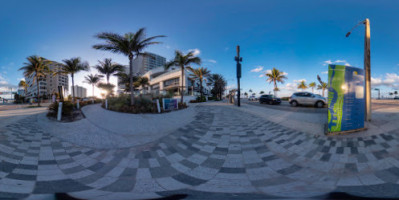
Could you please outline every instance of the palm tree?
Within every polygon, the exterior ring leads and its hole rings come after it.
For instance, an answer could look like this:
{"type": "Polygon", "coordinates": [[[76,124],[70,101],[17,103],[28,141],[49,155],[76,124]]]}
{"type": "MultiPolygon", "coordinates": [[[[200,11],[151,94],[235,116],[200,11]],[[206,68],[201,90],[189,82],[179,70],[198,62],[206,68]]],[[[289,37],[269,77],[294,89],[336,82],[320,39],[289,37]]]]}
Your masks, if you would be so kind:
{"type": "Polygon", "coordinates": [[[102,76],[100,75],[94,74],[96,75],[91,74],[86,76],[85,75],[85,80],[84,82],[92,85],[92,91],[93,99],[95,95],[94,94],[94,86],[99,83],[100,79],[101,81],[102,76]]]}
{"type": "Polygon", "coordinates": [[[244,92],[244,95],[247,99],[248,97],[248,93],[246,92],[244,92]]]}
{"type": "MultiPolygon", "coordinates": [[[[180,67],[181,71],[181,79],[185,78],[184,77],[184,72],[187,67],[191,67],[189,66],[194,63],[199,65],[201,64],[201,60],[200,58],[195,56],[193,51],[188,52],[185,56],[181,51],[176,50],[175,53],[175,58],[171,61],[166,63],[165,65],[165,69],[169,69],[171,66],[175,66],[180,67]]],[[[181,97],[181,103],[183,103],[184,87],[184,81],[181,81],[181,89],[180,93],[181,97]]]]}
{"type": "Polygon", "coordinates": [[[265,92],[264,91],[260,91],[260,94],[264,94],[265,92]]]}
{"type": "Polygon", "coordinates": [[[27,86],[26,82],[23,80],[21,80],[18,85],[19,87],[24,89],[24,93],[25,95],[23,96],[26,96],[28,84],[27,86]]]}
{"type": "Polygon", "coordinates": [[[212,91],[211,89],[212,94],[214,94],[220,101],[222,98],[223,93],[225,90],[226,84],[227,84],[225,80],[222,75],[218,74],[212,74],[208,79],[209,82],[208,83],[209,86],[213,86],[212,91]]]}
{"type": "Polygon", "coordinates": [[[298,89],[300,89],[304,90],[308,88],[308,87],[303,79],[298,86],[298,89]]]}
{"type": "Polygon", "coordinates": [[[105,75],[107,82],[108,84],[110,76],[122,71],[124,71],[124,66],[117,63],[113,63],[111,58],[107,58],[103,60],[105,61],[97,61],[100,63],[93,68],[97,69],[101,74],[105,75]]]}
{"type": "Polygon", "coordinates": [[[312,88],[312,93],[314,93],[314,88],[316,87],[316,83],[314,82],[310,82],[312,83],[309,83],[308,87],[311,88],[312,88]]]}
{"type": "MultiPolygon", "coordinates": [[[[118,77],[118,85],[124,85],[125,87],[124,92],[129,92],[130,90],[130,79],[129,74],[128,74],[125,72],[118,72],[118,73],[114,75],[118,77]]],[[[133,79],[133,84],[135,84],[137,82],[138,78],[139,77],[134,76],[133,79]]]]}
{"type": "Polygon", "coordinates": [[[29,61],[23,64],[25,65],[18,70],[20,70],[24,71],[23,73],[25,77],[34,76],[33,81],[34,82],[36,82],[37,90],[37,94],[38,106],[40,106],[39,79],[43,78],[47,75],[51,73],[49,67],[50,61],[42,57],[36,56],[30,56],[26,59],[29,61]]]}
{"type": "Polygon", "coordinates": [[[279,91],[278,86],[277,88],[277,83],[280,82],[280,83],[284,83],[284,79],[286,79],[288,78],[284,75],[285,73],[275,68],[273,68],[270,73],[266,73],[267,80],[269,83],[273,82],[274,84],[274,96],[276,96],[276,92],[279,91]]]}
{"type": "Polygon", "coordinates": [[[112,33],[103,32],[96,35],[97,38],[105,41],[105,44],[98,44],[93,46],[94,50],[95,49],[110,51],[114,53],[123,54],[129,58],[129,70],[130,68],[129,77],[129,87],[131,95],[131,105],[134,105],[134,87],[133,82],[134,84],[133,77],[133,58],[143,54],[143,50],[147,47],[154,44],[159,44],[159,42],[152,41],[155,39],[161,37],[166,37],[160,35],[146,38],[145,33],[145,29],[141,28],[135,33],[130,32],[123,35],[112,33]]]}
{"type": "Polygon", "coordinates": [[[75,97],[74,88],[74,75],[79,72],[82,71],[88,71],[89,67],[88,63],[83,61],[78,57],[73,57],[75,58],[68,59],[64,59],[63,62],[61,70],[58,72],[56,73],[71,75],[72,85],[72,103],[74,104],[75,97]]]}
{"type": "Polygon", "coordinates": [[[324,94],[325,88],[326,90],[328,86],[327,83],[322,82],[320,85],[318,85],[317,89],[320,90],[321,88],[322,92],[322,94],[324,98],[324,94]]]}
{"type": "Polygon", "coordinates": [[[107,93],[106,97],[111,96],[109,95],[113,95],[113,90],[115,87],[116,86],[110,83],[101,83],[101,82],[97,84],[97,88],[98,87],[106,91],[107,91],[107,93]]]}
{"type": "Polygon", "coordinates": [[[207,68],[201,67],[195,69],[190,67],[187,67],[187,69],[192,73],[189,76],[194,79],[198,80],[200,85],[200,89],[201,99],[202,101],[203,95],[203,80],[209,77],[211,74],[209,70],[207,68]]]}
{"type": "Polygon", "coordinates": [[[146,86],[150,85],[149,84],[149,79],[146,77],[138,77],[134,84],[135,84],[135,87],[140,87],[140,86],[142,87],[142,91],[144,91],[146,86]]]}

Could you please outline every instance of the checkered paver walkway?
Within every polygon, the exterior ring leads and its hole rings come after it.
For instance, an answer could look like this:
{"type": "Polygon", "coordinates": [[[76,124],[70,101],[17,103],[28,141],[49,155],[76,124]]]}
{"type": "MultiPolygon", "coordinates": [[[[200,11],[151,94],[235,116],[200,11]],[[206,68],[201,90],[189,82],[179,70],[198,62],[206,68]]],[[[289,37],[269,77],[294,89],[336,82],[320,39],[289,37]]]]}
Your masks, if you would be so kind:
{"type": "Polygon", "coordinates": [[[254,198],[297,197],[319,197],[333,191],[347,192],[356,195],[374,197],[399,197],[399,130],[383,134],[365,137],[358,135],[350,137],[316,137],[312,135],[283,127],[245,112],[241,112],[224,105],[197,106],[197,114],[193,122],[158,140],[139,147],[118,149],[94,149],[62,141],[37,125],[37,116],[30,116],[16,123],[8,125],[5,130],[0,130],[0,198],[25,198],[36,199],[59,192],[66,192],[76,197],[92,199],[133,199],[154,198],[177,194],[185,194],[218,199],[232,194],[243,199],[254,198]]]}

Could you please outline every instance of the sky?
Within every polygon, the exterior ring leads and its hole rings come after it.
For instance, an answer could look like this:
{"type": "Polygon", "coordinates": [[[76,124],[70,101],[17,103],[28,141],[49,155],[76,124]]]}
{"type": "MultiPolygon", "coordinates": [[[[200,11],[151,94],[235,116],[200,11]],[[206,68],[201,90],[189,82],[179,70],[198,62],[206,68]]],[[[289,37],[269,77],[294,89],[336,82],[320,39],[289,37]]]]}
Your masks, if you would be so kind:
{"type": "MultiPolygon", "coordinates": [[[[152,46],[145,50],[164,56],[168,60],[172,59],[175,50],[187,51],[195,50],[203,62],[201,66],[208,68],[213,73],[222,74],[228,82],[228,88],[237,88],[236,71],[234,57],[236,53],[236,45],[240,45],[243,59],[241,86],[243,93],[251,89],[256,93],[272,91],[273,85],[267,82],[263,74],[274,67],[286,73],[287,78],[283,84],[279,83],[279,96],[288,96],[297,90],[297,82],[306,79],[306,83],[317,82],[317,75],[321,76],[323,80],[327,81],[328,64],[343,64],[363,68],[364,42],[364,26],[357,27],[347,39],[345,35],[353,26],[366,18],[370,18],[371,30],[371,65],[372,87],[381,89],[383,96],[399,88],[399,27],[397,23],[399,16],[399,1],[343,1],[339,0],[329,1],[316,1],[216,0],[205,0],[201,1],[187,0],[105,1],[90,0],[48,1],[25,1],[15,0],[13,1],[0,1],[0,90],[16,86],[23,77],[22,72],[17,70],[24,65],[27,56],[38,55],[57,62],[74,57],[80,57],[92,66],[105,58],[111,58],[116,62],[127,65],[129,60],[125,56],[93,49],[91,45],[103,43],[93,36],[100,32],[113,32],[122,34],[136,31],[142,27],[146,28],[147,36],[167,35],[159,40],[162,44],[152,46]]],[[[89,72],[82,72],[76,75],[75,84],[88,88],[88,94],[91,95],[91,87],[83,82],[84,76],[90,73],[98,73],[93,69],[89,72]]],[[[111,82],[115,83],[116,79],[112,77],[111,82]]],[[[373,89],[373,97],[377,94],[373,89]]]]}

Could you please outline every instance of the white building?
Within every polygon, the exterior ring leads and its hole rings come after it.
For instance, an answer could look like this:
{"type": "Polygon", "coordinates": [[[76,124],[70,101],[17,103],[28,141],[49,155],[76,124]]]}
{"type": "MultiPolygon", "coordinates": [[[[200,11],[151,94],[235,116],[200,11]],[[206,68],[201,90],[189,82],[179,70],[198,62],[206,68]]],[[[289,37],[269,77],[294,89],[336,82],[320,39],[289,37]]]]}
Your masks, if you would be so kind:
{"type": "Polygon", "coordinates": [[[88,97],[87,96],[87,89],[83,87],[76,85],[72,87],[71,88],[71,92],[74,92],[75,93],[75,97],[82,98],[88,97]]]}
{"type": "MultiPolygon", "coordinates": [[[[181,69],[178,67],[171,67],[168,71],[163,68],[157,68],[147,72],[143,76],[149,78],[149,86],[145,88],[137,88],[154,94],[164,94],[167,92],[172,92],[176,95],[180,95],[181,86],[183,83],[183,95],[200,95],[200,85],[198,81],[193,80],[189,79],[190,72],[186,70],[183,77],[181,77],[181,69]]],[[[203,94],[207,96],[210,92],[210,88],[206,85],[206,81],[204,79],[203,84],[203,94]]]]}
{"type": "MultiPolygon", "coordinates": [[[[49,74],[44,77],[40,77],[37,81],[38,81],[39,89],[39,95],[42,97],[51,98],[51,94],[58,93],[58,86],[63,86],[67,91],[69,86],[69,82],[68,75],[62,74],[49,74]]],[[[37,84],[35,80],[35,73],[33,73],[33,74],[27,77],[25,77],[25,81],[28,86],[27,88],[27,92],[26,97],[29,98],[36,98],[37,96],[37,84]]],[[[59,63],[55,62],[51,64],[49,68],[51,72],[56,72],[60,70],[61,66],[59,63]]]]}

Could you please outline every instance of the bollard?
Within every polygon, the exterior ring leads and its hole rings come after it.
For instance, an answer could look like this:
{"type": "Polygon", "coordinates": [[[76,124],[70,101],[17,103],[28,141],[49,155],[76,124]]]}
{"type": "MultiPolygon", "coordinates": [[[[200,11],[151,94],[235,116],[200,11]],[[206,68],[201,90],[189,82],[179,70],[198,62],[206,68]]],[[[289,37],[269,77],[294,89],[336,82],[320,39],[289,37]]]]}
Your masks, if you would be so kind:
{"type": "Polygon", "coordinates": [[[79,99],[77,99],[77,109],[80,109],[79,99]]]}
{"type": "Polygon", "coordinates": [[[60,102],[59,103],[57,117],[57,121],[61,121],[62,111],[62,104],[64,103],[60,102]]]}
{"type": "Polygon", "coordinates": [[[156,100],[158,113],[160,113],[161,112],[159,99],[156,100]]]}
{"type": "Polygon", "coordinates": [[[106,98],[105,103],[105,107],[108,111],[108,100],[106,98]]]}

